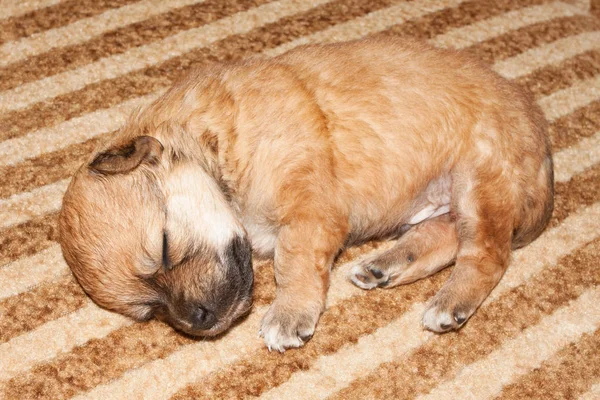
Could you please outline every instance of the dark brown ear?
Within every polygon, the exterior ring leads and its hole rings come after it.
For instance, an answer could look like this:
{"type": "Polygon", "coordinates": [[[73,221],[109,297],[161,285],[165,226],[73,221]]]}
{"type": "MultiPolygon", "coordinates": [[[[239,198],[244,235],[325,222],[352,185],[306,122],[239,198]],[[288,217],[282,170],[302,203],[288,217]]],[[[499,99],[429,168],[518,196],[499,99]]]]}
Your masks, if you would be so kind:
{"type": "Polygon", "coordinates": [[[89,166],[94,171],[103,174],[117,174],[130,172],[141,164],[145,163],[153,165],[158,163],[163,150],[162,144],[155,138],[148,136],[139,136],[127,143],[107,150],[97,155],[89,166]]]}

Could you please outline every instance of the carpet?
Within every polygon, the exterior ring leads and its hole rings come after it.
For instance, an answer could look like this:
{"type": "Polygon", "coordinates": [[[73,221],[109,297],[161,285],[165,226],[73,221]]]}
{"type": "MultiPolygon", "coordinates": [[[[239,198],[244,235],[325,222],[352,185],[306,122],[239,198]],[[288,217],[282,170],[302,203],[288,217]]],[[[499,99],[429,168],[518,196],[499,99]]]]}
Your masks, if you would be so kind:
{"type": "Polygon", "coordinates": [[[0,7],[0,397],[8,399],[61,398],[133,399],[174,398],[366,399],[370,398],[487,399],[600,399],[600,18],[600,2],[583,0],[411,0],[2,0],[0,7]],[[57,243],[57,216],[70,175],[102,139],[120,126],[130,111],[158,96],[189,67],[242,59],[252,55],[274,56],[303,43],[341,41],[371,35],[390,35],[421,38],[441,47],[461,48],[490,64],[497,72],[531,90],[549,120],[556,167],[556,208],[549,226],[540,238],[515,254],[504,278],[478,312],[460,332],[438,335],[421,329],[420,318],[426,302],[442,285],[450,270],[413,284],[390,290],[360,291],[345,279],[352,261],[382,249],[377,242],[346,250],[335,264],[328,307],[312,340],[303,348],[281,354],[267,351],[258,337],[259,320],[274,297],[272,261],[255,262],[256,284],[253,312],[219,339],[193,340],[156,321],[138,323],[96,307],[85,295],[70,274],[57,243]]]}

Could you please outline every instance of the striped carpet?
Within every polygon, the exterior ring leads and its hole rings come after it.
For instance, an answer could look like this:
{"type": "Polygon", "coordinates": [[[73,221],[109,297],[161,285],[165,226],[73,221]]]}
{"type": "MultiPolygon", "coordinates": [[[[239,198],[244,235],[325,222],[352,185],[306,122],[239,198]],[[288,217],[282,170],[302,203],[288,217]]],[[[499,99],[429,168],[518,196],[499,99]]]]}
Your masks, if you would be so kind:
{"type": "Polygon", "coordinates": [[[600,1],[578,0],[370,0],[1,0],[0,5],[0,397],[8,399],[49,398],[172,398],[359,399],[373,398],[484,399],[600,399],[600,18],[600,1]],[[391,290],[361,292],[345,280],[350,261],[380,249],[374,243],[348,250],[339,260],[334,271],[328,311],[323,315],[315,336],[302,350],[281,354],[267,352],[257,334],[259,321],[274,295],[272,262],[256,263],[255,307],[251,315],[220,339],[194,341],[157,322],[139,324],[94,306],[73,280],[58,248],[56,221],[61,199],[72,172],[102,138],[116,129],[132,109],[155,98],[189,67],[261,54],[270,57],[304,43],[347,40],[370,35],[416,36],[442,47],[462,48],[491,64],[497,72],[529,88],[548,117],[556,164],[556,209],[549,228],[537,241],[516,253],[507,274],[474,318],[458,333],[436,335],[422,330],[419,323],[425,302],[441,286],[449,271],[411,285],[391,290]]]}

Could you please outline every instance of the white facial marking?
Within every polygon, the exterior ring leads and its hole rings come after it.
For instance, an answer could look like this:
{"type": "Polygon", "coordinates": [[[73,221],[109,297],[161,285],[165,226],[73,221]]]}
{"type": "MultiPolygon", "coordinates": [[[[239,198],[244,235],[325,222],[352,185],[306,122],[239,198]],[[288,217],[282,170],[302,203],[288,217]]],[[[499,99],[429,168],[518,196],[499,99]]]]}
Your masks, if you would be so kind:
{"type": "Polygon", "coordinates": [[[167,227],[170,235],[190,235],[197,240],[211,245],[217,248],[224,248],[235,235],[243,235],[243,230],[234,215],[217,184],[201,167],[185,165],[175,169],[168,177],[166,183],[167,215],[167,227]]]}

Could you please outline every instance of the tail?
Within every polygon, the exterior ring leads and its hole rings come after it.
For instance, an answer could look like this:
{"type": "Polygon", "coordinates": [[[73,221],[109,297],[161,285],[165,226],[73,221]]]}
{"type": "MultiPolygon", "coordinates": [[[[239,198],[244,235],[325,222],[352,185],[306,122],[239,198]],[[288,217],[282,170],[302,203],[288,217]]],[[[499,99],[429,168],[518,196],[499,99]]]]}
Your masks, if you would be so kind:
{"type": "Polygon", "coordinates": [[[537,180],[527,192],[524,201],[522,205],[520,223],[516,228],[513,237],[512,249],[520,248],[530,243],[538,237],[545,229],[552,215],[554,204],[554,182],[553,163],[549,145],[546,157],[542,163],[537,180]]]}

